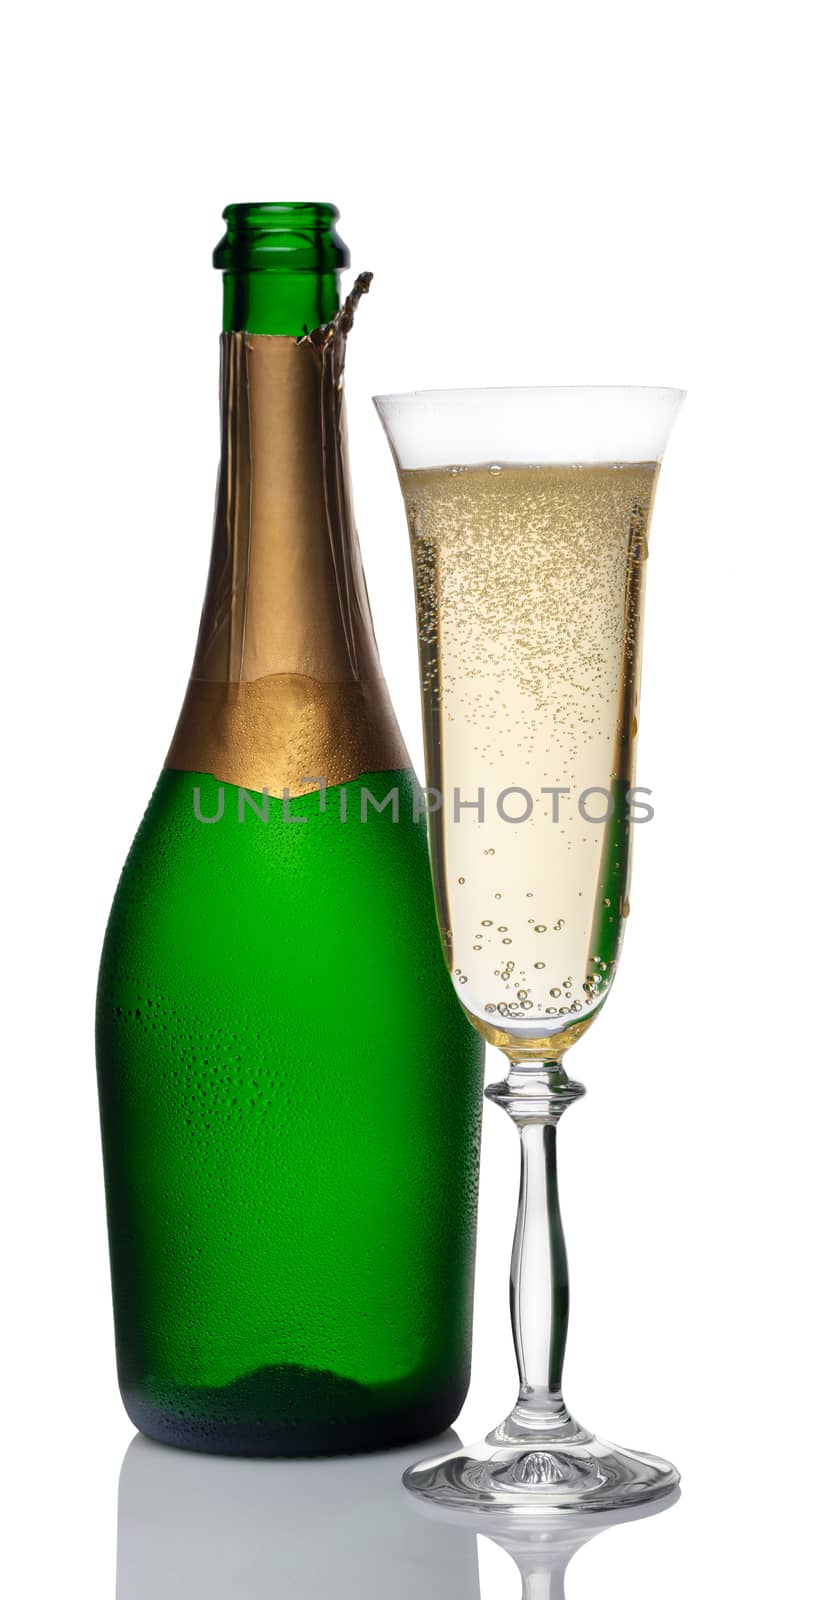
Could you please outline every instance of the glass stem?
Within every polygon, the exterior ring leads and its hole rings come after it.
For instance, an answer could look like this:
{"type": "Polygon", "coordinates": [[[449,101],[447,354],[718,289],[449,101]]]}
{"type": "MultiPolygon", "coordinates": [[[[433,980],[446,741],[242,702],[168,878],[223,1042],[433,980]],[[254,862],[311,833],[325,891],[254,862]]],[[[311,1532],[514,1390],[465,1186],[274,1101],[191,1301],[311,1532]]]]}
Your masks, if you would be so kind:
{"type": "Polygon", "coordinates": [[[550,1064],[538,1066],[512,1066],[505,1081],[488,1087],[486,1097],[503,1107],[516,1125],[520,1134],[521,1172],[518,1209],[511,1262],[510,1297],[512,1328],[520,1381],[518,1400],[506,1426],[517,1435],[555,1432],[571,1420],[562,1395],[562,1373],[568,1324],[569,1294],[567,1261],[558,1200],[556,1153],[556,1126],[565,1108],[585,1092],[582,1085],[570,1081],[561,1066],[550,1064]]]}

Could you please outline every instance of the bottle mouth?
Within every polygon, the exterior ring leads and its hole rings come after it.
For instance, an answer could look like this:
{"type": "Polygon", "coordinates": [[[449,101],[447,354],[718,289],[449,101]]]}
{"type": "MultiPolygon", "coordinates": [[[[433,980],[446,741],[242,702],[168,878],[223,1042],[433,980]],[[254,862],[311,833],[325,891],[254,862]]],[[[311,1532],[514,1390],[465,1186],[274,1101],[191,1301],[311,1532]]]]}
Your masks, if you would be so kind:
{"type": "Polygon", "coordinates": [[[324,202],[262,202],[229,204],[223,212],[227,232],[213,252],[213,265],[225,271],[298,271],[310,273],[326,273],[340,271],[350,264],[349,251],[334,227],[340,213],[334,205],[324,202]]]}

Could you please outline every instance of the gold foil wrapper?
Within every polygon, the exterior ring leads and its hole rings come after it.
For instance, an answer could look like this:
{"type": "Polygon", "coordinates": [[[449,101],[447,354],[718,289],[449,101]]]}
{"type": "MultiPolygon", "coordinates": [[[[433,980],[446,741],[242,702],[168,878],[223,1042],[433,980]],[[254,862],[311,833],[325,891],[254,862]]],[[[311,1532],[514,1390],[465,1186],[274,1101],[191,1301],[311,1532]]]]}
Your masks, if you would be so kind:
{"type": "Polygon", "coordinates": [[[322,777],[328,785],[351,780],[362,773],[409,766],[379,664],[350,497],[342,375],[347,335],[359,297],[370,280],[365,275],[336,319],[302,340],[237,332],[222,335],[221,388],[222,449],[210,566],[192,676],[166,764],[170,768],[211,773],[221,780],[278,796],[310,791],[322,777]]]}
{"type": "Polygon", "coordinates": [[[409,764],[383,679],[342,683],[320,683],[315,679],[291,674],[280,674],[237,683],[191,680],[166,765],[188,771],[212,773],[218,780],[281,798],[285,790],[291,796],[316,790],[321,777],[330,785],[352,781],[362,773],[404,768],[409,764]]]}

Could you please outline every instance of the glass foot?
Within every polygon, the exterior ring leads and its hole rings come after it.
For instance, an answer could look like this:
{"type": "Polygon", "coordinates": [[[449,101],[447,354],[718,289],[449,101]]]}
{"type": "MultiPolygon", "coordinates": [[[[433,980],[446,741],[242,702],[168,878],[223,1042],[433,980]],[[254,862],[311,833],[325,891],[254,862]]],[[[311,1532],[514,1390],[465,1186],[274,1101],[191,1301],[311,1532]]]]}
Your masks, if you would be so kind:
{"type": "Polygon", "coordinates": [[[679,1472],[669,1462],[649,1454],[623,1449],[597,1437],[570,1418],[554,1430],[530,1432],[526,1440],[510,1419],[478,1444],[418,1463],[404,1474],[403,1483],[411,1492],[438,1506],[528,1515],[555,1512],[599,1512],[641,1505],[671,1493],[679,1482],[679,1472]]]}

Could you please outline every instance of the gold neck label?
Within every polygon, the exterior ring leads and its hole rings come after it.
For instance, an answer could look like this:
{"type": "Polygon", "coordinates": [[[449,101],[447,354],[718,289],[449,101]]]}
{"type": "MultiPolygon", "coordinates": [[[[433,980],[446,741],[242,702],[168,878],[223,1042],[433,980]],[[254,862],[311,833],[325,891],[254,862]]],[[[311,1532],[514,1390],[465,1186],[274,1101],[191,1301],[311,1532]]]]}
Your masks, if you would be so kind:
{"type": "Polygon", "coordinates": [[[342,377],[347,335],[366,275],[335,320],[302,339],[235,332],[222,335],[220,392],[222,447],[210,567],[191,681],[166,764],[171,768],[212,773],[221,780],[277,795],[309,792],[321,777],[329,784],[350,781],[364,772],[406,767],[408,760],[381,674],[350,499],[342,377]]]}

